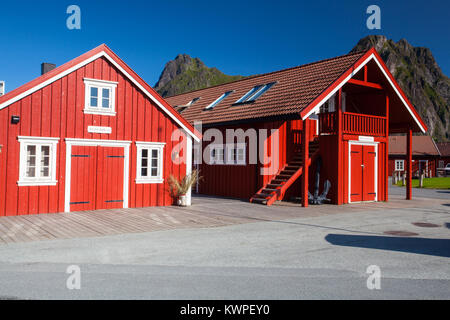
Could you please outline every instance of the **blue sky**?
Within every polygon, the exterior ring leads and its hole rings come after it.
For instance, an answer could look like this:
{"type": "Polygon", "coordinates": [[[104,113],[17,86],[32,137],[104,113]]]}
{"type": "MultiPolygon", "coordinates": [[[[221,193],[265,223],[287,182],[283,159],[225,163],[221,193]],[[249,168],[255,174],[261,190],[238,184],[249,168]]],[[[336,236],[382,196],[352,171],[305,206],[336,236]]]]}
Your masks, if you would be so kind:
{"type": "Polygon", "coordinates": [[[194,57],[198,57],[209,66],[214,66],[227,74],[248,75],[273,71],[347,53],[362,37],[371,34],[382,34],[397,41],[405,37],[413,46],[423,46],[431,49],[438,63],[446,75],[450,76],[450,39],[448,23],[450,16],[450,3],[446,1],[429,0],[425,1],[326,1],[322,0],[306,1],[255,1],[251,0],[207,1],[167,1],[131,1],[101,0],[79,1],[16,1],[6,0],[1,3],[0,16],[0,28],[2,36],[0,43],[0,80],[5,80],[7,92],[39,76],[41,62],[52,62],[61,65],[104,42],[151,85],[155,84],[166,62],[180,53],[186,53],[194,57]],[[381,7],[381,30],[368,30],[366,26],[366,9],[371,3],[381,7]],[[67,6],[75,4],[81,8],[81,30],[68,30],[66,26],[67,6]]]}

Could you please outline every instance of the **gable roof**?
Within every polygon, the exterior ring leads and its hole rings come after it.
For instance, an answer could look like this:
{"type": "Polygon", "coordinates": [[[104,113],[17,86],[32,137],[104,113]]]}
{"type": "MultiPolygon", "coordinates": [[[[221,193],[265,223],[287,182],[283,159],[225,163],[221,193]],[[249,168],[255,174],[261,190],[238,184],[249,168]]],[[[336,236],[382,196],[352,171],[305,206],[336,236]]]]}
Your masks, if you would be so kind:
{"type": "Polygon", "coordinates": [[[450,157],[450,142],[445,142],[441,143],[436,143],[438,149],[441,155],[441,156],[446,157],[450,157]]]}
{"type": "Polygon", "coordinates": [[[185,118],[191,122],[201,121],[205,124],[227,122],[260,118],[293,115],[299,116],[304,119],[310,116],[351,78],[368,63],[374,60],[397,96],[421,131],[426,133],[427,127],[401,89],[374,48],[363,52],[353,53],[300,66],[270,73],[254,76],[225,84],[194,91],[166,98],[168,102],[174,106],[181,106],[198,97],[202,98],[191,106],[185,109],[182,113],[185,118]],[[277,82],[274,86],[252,103],[236,104],[234,103],[256,85],[266,84],[271,82],[277,82]],[[225,92],[230,90],[234,91],[218,105],[211,110],[203,109],[225,92]]]}
{"type": "MultiPolygon", "coordinates": [[[[427,135],[423,136],[413,136],[412,145],[413,151],[412,149],[412,154],[415,155],[440,156],[440,153],[436,145],[431,137],[427,135]]],[[[389,155],[406,155],[406,136],[389,136],[389,155]]]]}
{"type": "Polygon", "coordinates": [[[201,138],[201,134],[185,119],[152,88],[141,78],[124,62],[109,48],[104,44],[99,46],[70,61],[50,71],[12,91],[0,97],[0,110],[44,87],[82,67],[87,64],[101,57],[105,58],[110,62],[148,97],[182,128],[198,142],[201,138]]]}

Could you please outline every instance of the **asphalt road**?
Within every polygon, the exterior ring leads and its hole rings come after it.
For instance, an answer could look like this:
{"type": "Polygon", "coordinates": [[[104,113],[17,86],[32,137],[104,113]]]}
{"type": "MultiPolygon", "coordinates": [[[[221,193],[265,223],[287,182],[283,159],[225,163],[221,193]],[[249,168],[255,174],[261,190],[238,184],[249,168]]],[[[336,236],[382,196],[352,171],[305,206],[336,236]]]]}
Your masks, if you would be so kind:
{"type": "MultiPolygon", "coordinates": [[[[417,197],[418,198],[423,198],[444,199],[449,199],[450,201],[450,190],[428,189],[416,188],[412,188],[412,192],[413,198],[417,197]]],[[[406,191],[405,187],[401,187],[393,186],[391,182],[389,182],[389,194],[396,195],[405,195],[406,197],[406,191]]]]}
{"type": "Polygon", "coordinates": [[[414,208],[342,213],[281,221],[260,222],[213,228],[173,230],[92,238],[17,243],[0,246],[0,298],[43,299],[450,299],[450,207],[440,200],[435,205],[424,208],[414,208]],[[381,271],[380,289],[367,289],[367,267],[377,265],[381,271]],[[67,268],[71,265],[80,266],[80,290],[67,288],[67,268]],[[405,231],[418,234],[414,237],[388,236],[384,231],[405,231]],[[439,225],[433,228],[418,227],[412,222],[426,222],[439,225]]]}

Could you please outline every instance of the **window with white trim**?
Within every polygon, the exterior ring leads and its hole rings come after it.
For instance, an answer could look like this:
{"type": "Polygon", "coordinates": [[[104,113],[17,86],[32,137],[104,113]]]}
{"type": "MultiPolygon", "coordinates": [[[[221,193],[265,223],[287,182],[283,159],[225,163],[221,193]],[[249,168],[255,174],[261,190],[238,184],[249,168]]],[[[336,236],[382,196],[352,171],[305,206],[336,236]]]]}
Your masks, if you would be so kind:
{"type": "Polygon", "coordinates": [[[163,154],[165,143],[149,142],[136,142],[137,150],[137,164],[136,183],[161,183],[164,181],[163,176],[163,154]]]}
{"type": "Polygon", "coordinates": [[[229,165],[246,165],[246,145],[245,143],[241,143],[239,144],[227,144],[226,146],[227,162],[225,162],[229,165]]]}
{"type": "Polygon", "coordinates": [[[115,93],[117,85],[117,82],[102,80],[90,79],[84,78],[85,88],[85,104],[84,113],[92,114],[109,115],[115,115],[115,93]]]}
{"type": "Polygon", "coordinates": [[[56,185],[56,165],[57,145],[60,138],[28,137],[19,137],[18,140],[20,144],[20,156],[19,175],[18,186],[24,186],[56,185]]]}
{"type": "Polygon", "coordinates": [[[210,151],[211,152],[210,159],[210,164],[224,164],[224,148],[221,144],[220,146],[211,146],[210,151]]]}
{"type": "Polygon", "coordinates": [[[395,160],[395,171],[404,171],[404,160],[395,160]]]}

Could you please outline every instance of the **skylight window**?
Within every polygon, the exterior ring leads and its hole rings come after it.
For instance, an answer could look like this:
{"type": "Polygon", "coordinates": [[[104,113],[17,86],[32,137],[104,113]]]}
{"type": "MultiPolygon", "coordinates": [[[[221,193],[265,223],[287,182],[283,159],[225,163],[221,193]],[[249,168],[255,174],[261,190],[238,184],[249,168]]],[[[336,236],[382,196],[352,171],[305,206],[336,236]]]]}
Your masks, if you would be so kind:
{"type": "Polygon", "coordinates": [[[233,92],[232,91],[228,91],[223,94],[217,99],[212,103],[205,108],[205,110],[208,110],[213,108],[223,100],[229,95],[233,92]]]}
{"type": "Polygon", "coordinates": [[[254,87],[238,100],[237,99],[236,103],[240,103],[245,101],[252,95],[262,87],[263,87],[263,85],[259,85],[254,87]]]}
{"type": "Polygon", "coordinates": [[[192,105],[200,99],[200,97],[197,97],[193,99],[188,103],[187,102],[186,106],[191,106],[192,105]]]}
{"type": "Polygon", "coordinates": [[[258,85],[254,87],[236,102],[237,103],[251,102],[256,100],[257,99],[272,87],[276,82],[272,82],[265,85],[258,85]]]}

